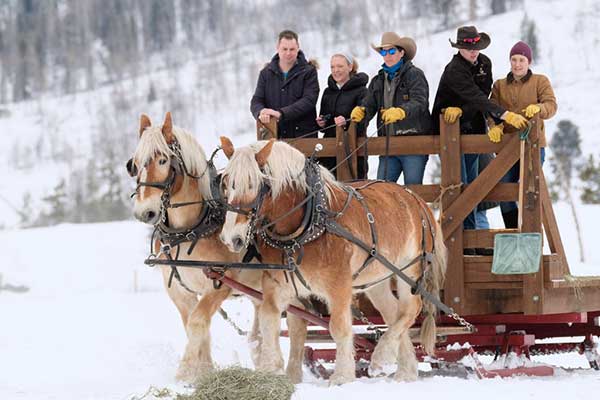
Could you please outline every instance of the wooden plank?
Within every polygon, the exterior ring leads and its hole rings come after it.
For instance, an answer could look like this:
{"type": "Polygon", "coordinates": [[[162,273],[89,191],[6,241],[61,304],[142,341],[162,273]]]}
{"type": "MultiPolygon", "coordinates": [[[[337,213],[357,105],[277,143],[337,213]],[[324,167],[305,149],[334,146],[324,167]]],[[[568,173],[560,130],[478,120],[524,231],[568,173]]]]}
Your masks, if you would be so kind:
{"type": "MultiPolygon", "coordinates": [[[[498,183],[484,198],[485,201],[517,201],[518,197],[518,183],[498,183]]],[[[440,186],[435,184],[431,184],[427,185],[407,185],[408,188],[417,194],[427,202],[430,203],[437,200],[441,192],[440,186]]]]}
{"type": "MultiPolygon", "coordinates": [[[[440,150],[440,136],[436,135],[418,135],[416,136],[396,136],[390,137],[389,155],[430,154],[438,154],[440,150]]],[[[368,139],[367,150],[368,148],[368,155],[386,155],[385,137],[374,137],[366,138],[362,137],[357,139],[357,145],[362,147],[358,155],[364,155],[364,149],[363,142],[368,139]]]]}
{"type": "Polygon", "coordinates": [[[504,287],[499,289],[474,289],[468,288],[466,291],[466,297],[467,305],[465,308],[465,315],[478,315],[489,314],[512,313],[517,313],[522,311],[522,289],[518,288],[508,288],[504,287]]]}
{"type": "Polygon", "coordinates": [[[466,282],[465,285],[467,290],[477,290],[496,289],[500,290],[513,289],[522,289],[523,284],[522,281],[500,281],[498,282],[466,282]]]}
{"type": "MultiPolygon", "coordinates": [[[[511,274],[503,275],[493,274],[491,271],[493,256],[471,256],[469,257],[465,257],[464,266],[464,277],[465,283],[472,283],[485,282],[490,284],[490,288],[495,288],[497,287],[492,286],[496,283],[509,282],[522,282],[524,279],[533,274],[511,274]]],[[[541,258],[545,268],[546,268],[553,263],[557,262],[558,258],[556,255],[545,255],[541,258]]],[[[500,284],[497,288],[502,288],[500,284]]]]}
{"type": "MultiPolygon", "coordinates": [[[[448,262],[446,276],[450,278],[445,280],[444,293],[444,302],[451,307],[458,313],[463,313],[465,309],[466,303],[464,282],[463,253],[463,230],[461,223],[461,228],[453,230],[452,235],[445,236],[444,238],[448,251],[448,262]]],[[[440,156],[442,168],[441,187],[451,187],[455,185],[459,185],[461,181],[461,169],[460,146],[461,137],[458,123],[447,125],[440,115],[440,156]]],[[[442,210],[449,208],[460,195],[460,190],[448,190],[442,198],[442,210]]]]}
{"type": "Polygon", "coordinates": [[[475,135],[464,135],[461,141],[461,153],[474,154],[499,153],[512,138],[519,135],[516,133],[508,133],[503,136],[501,142],[497,143],[491,143],[487,134],[475,135]]]}
{"type": "Polygon", "coordinates": [[[560,313],[578,311],[596,311],[600,310],[600,290],[596,285],[589,287],[581,287],[575,290],[573,287],[557,288],[544,289],[544,313],[560,313]]]}
{"type": "Polygon", "coordinates": [[[568,263],[554,212],[543,170],[540,170],[540,191],[542,206],[542,217],[544,230],[551,252],[557,254],[560,258],[560,262],[556,268],[549,269],[548,280],[560,279],[565,275],[571,274],[568,263]]]}
{"type": "MultiPolygon", "coordinates": [[[[518,136],[513,136],[502,150],[483,172],[478,176],[472,184],[468,185],[459,198],[454,201],[449,208],[445,209],[442,221],[442,229],[444,233],[444,238],[447,239],[458,227],[462,227],[462,223],[468,213],[472,211],[483,199],[516,162],[519,156],[518,150],[520,141],[518,136]]],[[[442,164],[442,174],[444,170],[444,166],[442,164]]]]}
{"type": "Polygon", "coordinates": [[[480,229],[475,230],[468,230],[464,231],[464,235],[463,240],[465,248],[493,248],[494,244],[494,238],[496,234],[501,233],[516,233],[519,231],[516,229],[492,229],[488,230],[480,229]]]}
{"type": "Polygon", "coordinates": [[[351,154],[348,162],[354,172],[354,179],[358,179],[358,158],[356,149],[357,143],[357,138],[356,123],[351,122],[346,132],[348,140],[350,150],[351,154]]]}
{"type": "MultiPolygon", "coordinates": [[[[540,157],[540,150],[538,145],[540,121],[538,116],[529,122],[532,124],[528,139],[521,142],[520,157],[520,168],[519,213],[520,229],[522,233],[541,233],[542,216],[540,190],[540,172],[541,168],[540,157]]],[[[525,275],[523,279],[523,313],[528,314],[543,314],[544,306],[544,264],[541,259],[538,273],[525,275]]]]}
{"type": "Polygon", "coordinates": [[[349,181],[353,179],[349,163],[343,160],[346,158],[346,153],[344,141],[348,139],[344,137],[346,133],[342,127],[336,125],[336,164],[337,168],[335,171],[336,178],[340,181],[349,181]]]}
{"type": "Polygon", "coordinates": [[[296,148],[304,154],[308,156],[312,154],[317,144],[321,144],[324,148],[318,153],[319,157],[336,157],[336,138],[304,138],[302,139],[281,139],[296,148]]]}
{"type": "Polygon", "coordinates": [[[271,118],[269,124],[263,124],[261,121],[257,119],[256,122],[257,140],[268,140],[272,138],[277,139],[278,135],[277,128],[277,121],[275,118],[271,118]]]}

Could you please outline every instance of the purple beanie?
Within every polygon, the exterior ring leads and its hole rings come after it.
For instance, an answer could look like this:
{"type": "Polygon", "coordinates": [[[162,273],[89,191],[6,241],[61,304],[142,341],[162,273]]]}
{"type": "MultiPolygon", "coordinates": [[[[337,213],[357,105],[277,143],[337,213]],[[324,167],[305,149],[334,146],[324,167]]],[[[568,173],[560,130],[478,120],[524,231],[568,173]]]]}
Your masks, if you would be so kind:
{"type": "Polygon", "coordinates": [[[524,42],[522,41],[518,41],[512,48],[510,52],[510,57],[511,57],[516,54],[521,55],[527,58],[530,64],[532,61],[532,51],[530,47],[524,42]]]}

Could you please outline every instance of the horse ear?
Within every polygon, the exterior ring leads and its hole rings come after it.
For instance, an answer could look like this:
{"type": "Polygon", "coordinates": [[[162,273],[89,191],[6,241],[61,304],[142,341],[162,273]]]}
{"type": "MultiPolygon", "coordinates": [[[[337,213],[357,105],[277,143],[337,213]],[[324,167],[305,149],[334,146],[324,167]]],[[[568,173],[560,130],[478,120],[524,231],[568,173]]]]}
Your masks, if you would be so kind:
{"type": "Polygon", "coordinates": [[[165,118],[162,129],[163,136],[164,136],[167,143],[170,144],[175,140],[172,130],[173,129],[171,113],[167,111],[165,118]]]}
{"type": "Polygon", "coordinates": [[[146,128],[147,128],[152,125],[151,124],[150,118],[145,114],[142,114],[140,118],[140,122],[139,135],[141,137],[146,128]]]}
{"type": "Polygon", "coordinates": [[[221,136],[220,139],[221,144],[221,148],[222,148],[224,153],[228,159],[231,159],[235,150],[233,145],[231,141],[228,137],[224,136],[221,136]]]}
{"type": "Polygon", "coordinates": [[[275,139],[270,139],[268,143],[255,155],[255,158],[260,168],[264,168],[263,167],[266,163],[269,156],[271,152],[273,144],[275,143],[275,139]]]}

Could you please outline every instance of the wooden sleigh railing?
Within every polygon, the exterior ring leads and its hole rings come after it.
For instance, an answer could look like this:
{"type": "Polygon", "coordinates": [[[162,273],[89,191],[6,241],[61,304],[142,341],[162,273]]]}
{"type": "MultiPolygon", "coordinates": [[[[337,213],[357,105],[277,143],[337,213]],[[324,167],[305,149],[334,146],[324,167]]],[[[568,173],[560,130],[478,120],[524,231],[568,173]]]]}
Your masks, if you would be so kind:
{"type": "MultiPolygon", "coordinates": [[[[408,186],[429,203],[439,202],[441,207],[441,223],[449,258],[443,301],[463,315],[506,313],[546,314],[600,310],[600,278],[580,280],[570,278],[570,271],[540,161],[540,149],[538,145],[540,122],[537,116],[531,122],[531,127],[527,140],[521,140],[518,134],[505,134],[500,143],[491,143],[486,135],[460,135],[458,123],[448,125],[440,117],[440,135],[398,136],[390,137],[388,155],[427,154],[439,154],[441,162],[441,184],[408,186]],[[544,233],[551,253],[543,254],[538,272],[530,274],[496,275],[491,272],[492,256],[463,256],[464,248],[492,248],[497,233],[534,233],[544,233]],[[463,220],[481,201],[519,201],[519,229],[463,230],[463,220]],[[496,157],[470,185],[461,185],[461,154],[475,154],[496,153],[496,157]],[[515,163],[520,160],[520,183],[500,183],[501,179],[515,163]]],[[[351,171],[356,171],[357,157],[365,155],[364,141],[368,139],[367,156],[386,155],[386,137],[357,137],[354,123],[346,131],[338,127],[335,138],[284,139],[307,155],[312,154],[317,143],[323,146],[319,157],[336,157],[338,163],[337,178],[342,181],[352,179],[351,171]],[[352,155],[347,157],[348,148],[352,155]]],[[[257,121],[257,139],[278,138],[275,120],[266,126],[257,121]]]]}

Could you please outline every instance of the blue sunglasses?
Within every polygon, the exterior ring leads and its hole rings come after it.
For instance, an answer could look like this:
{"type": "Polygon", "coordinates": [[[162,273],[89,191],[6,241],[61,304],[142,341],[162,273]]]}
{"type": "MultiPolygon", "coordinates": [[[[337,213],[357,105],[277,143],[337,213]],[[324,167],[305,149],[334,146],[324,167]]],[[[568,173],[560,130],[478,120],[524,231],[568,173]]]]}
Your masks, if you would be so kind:
{"type": "Polygon", "coordinates": [[[395,47],[388,49],[380,49],[379,52],[382,57],[386,56],[388,54],[392,55],[396,54],[397,51],[398,53],[398,49],[395,47]]]}

